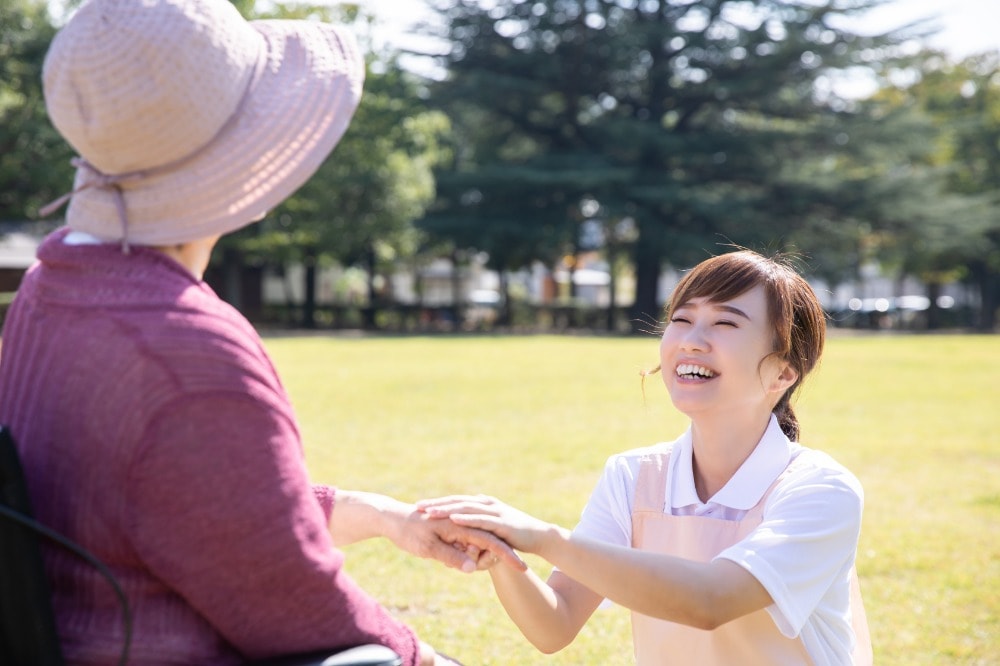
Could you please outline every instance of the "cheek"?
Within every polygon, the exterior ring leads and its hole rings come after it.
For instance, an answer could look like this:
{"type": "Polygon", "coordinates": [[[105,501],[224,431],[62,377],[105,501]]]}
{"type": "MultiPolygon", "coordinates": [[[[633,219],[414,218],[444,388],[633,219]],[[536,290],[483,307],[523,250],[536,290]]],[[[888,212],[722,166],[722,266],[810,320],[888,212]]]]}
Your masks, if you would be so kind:
{"type": "Polygon", "coordinates": [[[664,367],[668,360],[668,358],[675,346],[671,332],[667,329],[661,338],[659,345],[659,357],[661,366],[664,367]]]}

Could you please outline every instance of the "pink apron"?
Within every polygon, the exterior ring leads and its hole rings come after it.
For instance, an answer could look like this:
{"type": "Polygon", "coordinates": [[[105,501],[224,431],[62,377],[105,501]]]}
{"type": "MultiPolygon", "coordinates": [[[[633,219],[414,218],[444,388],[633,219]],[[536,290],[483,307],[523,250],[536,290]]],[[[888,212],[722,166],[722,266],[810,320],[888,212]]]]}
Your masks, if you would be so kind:
{"type": "MultiPolygon", "coordinates": [[[[710,632],[632,612],[632,619],[636,664],[640,666],[660,665],[670,663],[727,666],[738,664],[742,666],[777,666],[813,664],[800,638],[790,639],[782,634],[766,610],[762,609],[725,624],[710,632]]],[[[669,453],[654,455],[643,461],[640,468],[632,517],[632,546],[641,550],[668,554],[696,561],[709,562],[724,549],[737,543],[761,523],[764,506],[769,495],[791,468],[787,468],[770,487],[758,503],[738,522],[698,516],[675,516],[662,512],[668,493],[669,453]]],[[[856,574],[851,570],[851,616],[856,639],[852,663],[866,666],[872,663],[870,638],[856,574]]]]}

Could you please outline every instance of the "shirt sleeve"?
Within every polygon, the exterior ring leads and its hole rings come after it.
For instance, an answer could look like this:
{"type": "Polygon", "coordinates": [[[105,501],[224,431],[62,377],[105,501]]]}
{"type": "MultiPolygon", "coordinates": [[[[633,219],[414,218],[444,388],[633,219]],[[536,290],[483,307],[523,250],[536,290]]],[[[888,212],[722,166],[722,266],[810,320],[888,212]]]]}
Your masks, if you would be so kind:
{"type": "Polygon", "coordinates": [[[632,536],[631,513],[634,500],[635,483],[638,472],[638,456],[624,453],[612,456],[607,460],[602,474],[582,512],[580,521],[574,529],[574,534],[606,543],[630,547],[632,536]]]}
{"type": "Polygon", "coordinates": [[[360,588],[343,569],[344,556],[332,543],[321,495],[325,494],[332,508],[333,493],[318,492],[309,482],[296,429],[281,409],[243,392],[190,393],[160,412],[148,428],[142,446],[133,461],[128,480],[129,528],[138,558],[170,591],[180,596],[246,657],[254,658],[371,643],[387,645],[402,656],[406,665],[417,663],[417,637],[360,588]]]}
{"type": "Polygon", "coordinates": [[[768,610],[782,633],[789,637],[796,637],[836,580],[845,580],[854,562],[860,532],[863,498],[861,487],[855,478],[844,468],[813,466],[792,473],[777,486],[765,506],[762,522],[747,537],[718,555],[744,567],[767,589],[774,603],[768,610]]]}

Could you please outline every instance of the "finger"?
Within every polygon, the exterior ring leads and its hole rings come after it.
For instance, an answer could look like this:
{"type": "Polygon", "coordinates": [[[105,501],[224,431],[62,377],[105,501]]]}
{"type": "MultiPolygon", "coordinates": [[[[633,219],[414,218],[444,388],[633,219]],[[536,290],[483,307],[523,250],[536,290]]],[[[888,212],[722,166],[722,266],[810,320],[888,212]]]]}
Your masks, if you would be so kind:
{"type": "Polygon", "coordinates": [[[476,501],[457,501],[452,503],[442,504],[426,507],[422,510],[425,515],[434,518],[446,518],[457,513],[472,514],[499,515],[500,509],[500,505],[490,504],[486,504],[476,501]]]}
{"type": "Polygon", "coordinates": [[[527,569],[527,565],[512,547],[500,538],[489,532],[477,530],[470,530],[464,538],[470,543],[478,547],[483,551],[487,551],[493,556],[507,565],[517,570],[523,571],[527,569]]]}
{"type": "Polygon", "coordinates": [[[484,550],[480,554],[476,561],[477,561],[477,570],[487,570],[493,567],[499,562],[499,558],[491,552],[484,550]]]}
{"type": "Polygon", "coordinates": [[[415,504],[418,508],[424,508],[457,502],[474,501],[475,497],[468,495],[450,495],[437,498],[430,498],[417,501],[415,504]]]}
{"type": "MultiPolygon", "coordinates": [[[[443,542],[454,544],[464,544],[464,554],[469,557],[469,561],[474,563],[478,561],[478,552],[487,551],[513,568],[523,570],[528,567],[508,543],[490,532],[459,525],[448,520],[435,525],[438,537],[443,542]]],[[[464,563],[457,568],[469,572],[468,565],[464,563]]]]}
{"type": "Polygon", "coordinates": [[[475,504],[488,504],[496,501],[492,498],[484,495],[451,495],[438,498],[425,499],[419,501],[415,504],[418,510],[424,511],[429,508],[439,507],[454,504],[466,503],[475,504]]]}
{"type": "Polygon", "coordinates": [[[460,526],[491,532],[503,538],[505,534],[505,528],[510,527],[501,520],[499,516],[480,513],[464,513],[458,512],[448,516],[451,522],[460,526]]]}
{"type": "Polygon", "coordinates": [[[427,556],[440,562],[450,568],[456,569],[468,573],[473,573],[477,568],[477,559],[471,557],[461,545],[451,544],[442,541],[438,541],[431,544],[427,553],[427,556]]]}

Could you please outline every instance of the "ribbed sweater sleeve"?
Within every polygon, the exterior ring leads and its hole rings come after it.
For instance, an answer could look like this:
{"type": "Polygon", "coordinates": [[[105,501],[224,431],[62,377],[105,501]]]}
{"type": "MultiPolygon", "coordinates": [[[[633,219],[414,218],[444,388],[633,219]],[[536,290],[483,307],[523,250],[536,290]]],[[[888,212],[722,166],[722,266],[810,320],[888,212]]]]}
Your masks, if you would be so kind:
{"type": "Polygon", "coordinates": [[[336,489],[332,486],[317,484],[313,486],[313,493],[321,508],[324,514],[326,523],[329,524],[334,506],[336,501],[336,489]]]}
{"type": "Polygon", "coordinates": [[[288,443],[295,435],[292,425],[251,396],[235,393],[190,394],[165,406],[150,425],[142,447],[134,459],[123,498],[136,551],[151,572],[182,597],[247,657],[259,658],[283,653],[372,642],[387,644],[413,663],[416,649],[413,633],[393,618],[343,571],[343,554],[333,547],[321,505],[317,502],[300,456],[288,443]]]}

